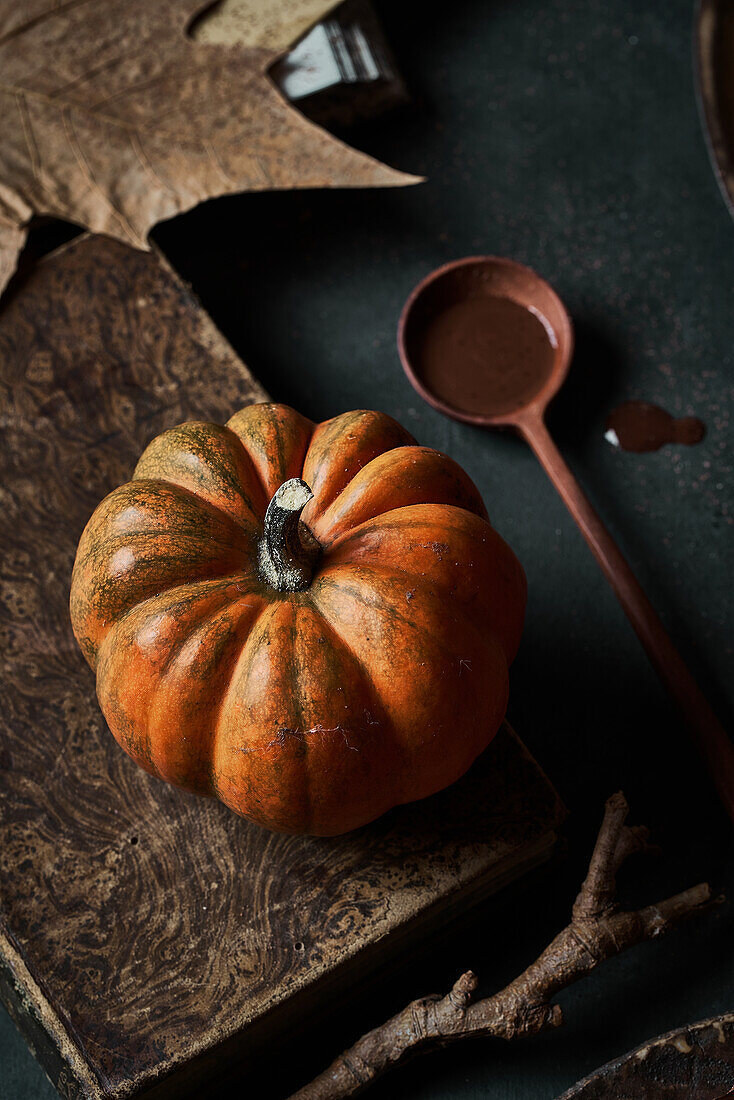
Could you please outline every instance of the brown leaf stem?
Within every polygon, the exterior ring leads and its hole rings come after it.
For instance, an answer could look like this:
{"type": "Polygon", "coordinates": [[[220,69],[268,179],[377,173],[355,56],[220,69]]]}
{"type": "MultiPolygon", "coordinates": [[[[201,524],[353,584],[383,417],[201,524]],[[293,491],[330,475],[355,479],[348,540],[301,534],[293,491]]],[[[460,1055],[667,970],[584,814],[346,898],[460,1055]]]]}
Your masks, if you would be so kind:
{"type": "Polygon", "coordinates": [[[667,899],[637,911],[617,910],[615,876],[622,862],[634,852],[650,850],[646,828],[625,826],[629,806],[620,792],[608,800],[586,878],[574,904],[571,922],[553,939],[536,961],[502,990],[480,1001],[473,1000],[479,980],[471,970],[463,974],[445,996],[432,995],[414,1001],[392,1018],[365,1035],[331,1064],[324,1072],[292,1096],[291,1100],[336,1100],[357,1094],[389,1069],[420,1052],[471,1036],[511,1039],[534,1034],[563,1024],[562,1010],[552,999],[562,990],[591,972],[602,962],[643,941],[662,935],[679,921],[706,906],[711,898],[708,884],[700,884],[667,899]]]}

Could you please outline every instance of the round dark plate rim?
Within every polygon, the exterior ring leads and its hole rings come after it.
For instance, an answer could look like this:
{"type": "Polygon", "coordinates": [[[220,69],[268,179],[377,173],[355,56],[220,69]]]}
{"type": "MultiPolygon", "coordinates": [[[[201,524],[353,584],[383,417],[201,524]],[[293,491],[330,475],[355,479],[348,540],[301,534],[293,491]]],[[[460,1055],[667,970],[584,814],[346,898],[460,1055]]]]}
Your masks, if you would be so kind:
{"type": "Polygon", "coordinates": [[[585,1088],[593,1084],[599,1084],[600,1080],[609,1079],[609,1084],[613,1085],[614,1079],[613,1074],[634,1059],[638,1058],[642,1052],[656,1046],[664,1046],[673,1041],[710,1028],[722,1028],[727,1025],[734,1025],[734,1011],[732,1011],[675,1028],[658,1036],[649,1039],[622,1055],[604,1064],[583,1078],[557,1098],[557,1100],[583,1100],[585,1088]]]}
{"type": "Polygon", "coordinates": [[[694,34],[694,69],[697,104],[710,160],[722,195],[733,218],[734,216],[734,144],[727,139],[726,130],[722,123],[717,92],[719,69],[714,42],[726,0],[697,0],[694,34]]]}

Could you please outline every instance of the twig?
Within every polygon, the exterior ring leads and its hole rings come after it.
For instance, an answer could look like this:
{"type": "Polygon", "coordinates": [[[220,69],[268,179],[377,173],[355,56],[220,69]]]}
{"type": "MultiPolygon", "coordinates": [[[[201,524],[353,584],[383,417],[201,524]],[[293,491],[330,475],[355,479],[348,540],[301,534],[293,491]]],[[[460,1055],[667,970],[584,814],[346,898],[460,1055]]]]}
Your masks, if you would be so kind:
{"type": "Polygon", "coordinates": [[[591,972],[597,965],[636,944],[665,933],[680,920],[705,906],[710,900],[710,886],[702,883],[670,898],[637,911],[618,911],[616,904],[615,872],[631,853],[650,849],[646,828],[625,826],[628,805],[620,792],[609,799],[587,874],[573,908],[572,920],[525,971],[502,990],[485,999],[474,1002],[478,979],[471,970],[463,974],[445,997],[434,995],[414,1001],[385,1023],[363,1036],[325,1071],[293,1095],[290,1100],[338,1100],[356,1094],[395,1065],[420,1052],[468,1037],[487,1036],[510,1039],[534,1034],[563,1024],[562,1008],[551,1001],[557,993],[591,972]]]}

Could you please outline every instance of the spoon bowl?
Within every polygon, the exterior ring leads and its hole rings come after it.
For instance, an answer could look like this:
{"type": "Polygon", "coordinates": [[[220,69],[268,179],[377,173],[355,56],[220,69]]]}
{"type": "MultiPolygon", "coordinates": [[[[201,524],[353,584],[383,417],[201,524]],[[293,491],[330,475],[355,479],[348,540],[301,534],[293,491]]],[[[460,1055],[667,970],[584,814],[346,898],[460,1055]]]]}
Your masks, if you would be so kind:
{"type": "Polygon", "coordinates": [[[479,255],[448,263],[425,277],[411,294],[401,314],[398,331],[398,346],[402,365],[413,387],[428,403],[446,415],[478,426],[518,426],[519,420],[542,412],[566,379],[573,351],[573,327],[567,310],[550,284],[530,268],[507,258],[479,255]],[[533,372],[517,353],[524,334],[541,358],[533,372]],[[466,365],[456,362],[456,351],[466,354],[466,365]],[[485,377],[494,360],[495,378],[485,377]],[[473,346],[469,339],[470,329],[474,333],[473,346]]]}

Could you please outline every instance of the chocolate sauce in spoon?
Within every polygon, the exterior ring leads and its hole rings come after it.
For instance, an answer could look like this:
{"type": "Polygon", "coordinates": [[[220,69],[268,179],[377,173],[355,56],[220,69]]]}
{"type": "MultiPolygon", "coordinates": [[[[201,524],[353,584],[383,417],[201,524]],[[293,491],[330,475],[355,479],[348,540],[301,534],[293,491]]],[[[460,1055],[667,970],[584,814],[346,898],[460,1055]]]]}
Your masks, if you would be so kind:
{"type": "Polygon", "coordinates": [[[704,438],[706,431],[705,425],[700,419],[690,416],[677,419],[657,405],[641,401],[629,401],[621,404],[609,415],[605,427],[605,438],[614,445],[626,451],[639,453],[655,451],[667,443],[676,443],[694,446],[704,438]]]}
{"type": "Polygon", "coordinates": [[[508,298],[483,295],[468,298],[449,305],[434,316],[427,325],[418,346],[416,369],[427,388],[458,410],[473,413],[500,415],[513,411],[534,397],[543,387],[552,372],[557,344],[555,335],[535,311],[508,298]]]}

